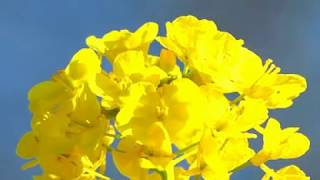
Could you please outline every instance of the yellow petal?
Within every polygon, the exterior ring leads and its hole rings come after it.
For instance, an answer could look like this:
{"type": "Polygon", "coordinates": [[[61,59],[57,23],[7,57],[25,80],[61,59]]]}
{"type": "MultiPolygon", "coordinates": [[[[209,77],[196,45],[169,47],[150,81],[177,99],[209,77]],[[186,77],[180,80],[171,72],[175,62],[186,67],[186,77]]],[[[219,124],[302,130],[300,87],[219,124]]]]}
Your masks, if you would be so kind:
{"type": "Polygon", "coordinates": [[[306,176],[304,172],[298,167],[294,165],[291,165],[284,167],[277,171],[277,173],[280,177],[285,178],[289,180],[289,179],[302,180],[306,180],[310,179],[310,178],[306,176]]]}
{"type": "Polygon", "coordinates": [[[23,157],[21,158],[29,159],[33,157],[37,154],[38,149],[38,145],[39,141],[32,131],[28,131],[30,132],[25,133],[18,143],[16,152],[18,156],[23,157]]]}
{"type": "Polygon", "coordinates": [[[117,148],[119,151],[116,150],[112,151],[112,155],[115,165],[122,174],[128,177],[137,178],[141,177],[145,172],[142,170],[139,164],[139,155],[141,147],[137,144],[136,144],[134,139],[132,137],[128,136],[120,140],[117,148]]]}
{"type": "Polygon", "coordinates": [[[133,33],[128,39],[125,43],[125,44],[128,49],[134,49],[142,45],[147,44],[153,41],[157,35],[158,33],[158,26],[156,23],[152,22],[149,22],[144,24],[133,33]]]}
{"type": "Polygon", "coordinates": [[[299,75],[295,74],[280,74],[275,81],[274,85],[274,91],[270,98],[268,99],[267,103],[268,107],[273,108],[286,108],[292,105],[294,99],[300,95],[300,94],[306,90],[307,86],[307,84],[305,78],[299,75]]]}
{"type": "Polygon", "coordinates": [[[106,47],[102,39],[97,38],[94,36],[89,36],[88,38],[87,36],[86,42],[87,46],[88,46],[93,49],[97,51],[100,54],[104,54],[107,48],[106,47]]]}
{"type": "Polygon", "coordinates": [[[265,162],[269,160],[286,159],[290,159],[299,157],[306,153],[310,146],[310,140],[303,134],[296,132],[300,129],[296,128],[289,128],[281,129],[280,123],[275,119],[269,119],[265,128],[262,132],[263,138],[263,147],[255,156],[251,161],[258,166],[265,162]]]}
{"type": "Polygon", "coordinates": [[[96,122],[98,117],[99,116],[101,111],[99,103],[97,97],[90,91],[88,87],[84,87],[83,91],[76,99],[76,106],[74,110],[70,115],[70,117],[72,120],[81,124],[87,124],[89,125],[96,122]]]}
{"type": "Polygon", "coordinates": [[[268,111],[266,107],[264,102],[262,100],[258,100],[249,98],[244,99],[246,100],[240,102],[239,107],[239,108],[236,113],[237,113],[238,117],[235,122],[234,127],[237,128],[242,131],[247,131],[255,127],[260,125],[267,120],[268,116],[268,111]]]}
{"type": "Polygon", "coordinates": [[[272,180],[308,180],[311,178],[307,176],[306,176],[304,172],[298,167],[294,165],[290,165],[282,168],[275,172],[274,173],[272,169],[270,172],[266,172],[265,176],[262,177],[262,180],[270,180],[272,176],[272,180]]]}
{"type": "Polygon", "coordinates": [[[31,112],[36,113],[44,113],[48,111],[59,111],[70,112],[72,107],[67,105],[68,104],[70,105],[71,101],[70,101],[73,95],[72,92],[68,91],[63,85],[57,82],[51,81],[45,81],[36,85],[31,88],[28,94],[28,98],[30,102],[29,108],[31,112]]]}
{"type": "Polygon", "coordinates": [[[104,35],[102,39],[107,49],[105,53],[109,61],[113,63],[114,59],[120,54],[124,52],[129,50],[133,50],[142,51],[144,55],[147,55],[148,50],[150,45],[155,38],[158,32],[158,26],[157,24],[152,22],[148,22],[143,25],[134,32],[133,33],[128,31],[129,30],[112,31],[104,35]]]}
{"type": "Polygon", "coordinates": [[[275,158],[290,159],[297,158],[303,155],[308,151],[310,146],[310,142],[308,138],[304,135],[301,133],[295,133],[289,137],[282,145],[281,143],[281,147],[278,148],[281,149],[281,153],[275,158]]]}
{"type": "MultiPolygon", "coordinates": [[[[66,74],[70,77],[75,81],[88,80],[95,79],[95,75],[101,72],[101,61],[97,54],[96,54],[94,50],[88,48],[84,48],[80,50],[72,57],[72,58],[69,64],[66,68],[66,74]]],[[[73,82],[76,83],[78,82],[73,82]]]]}
{"type": "Polygon", "coordinates": [[[117,108],[120,104],[119,100],[121,93],[121,89],[119,86],[119,84],[113,80],[112,80],[111,76],[105,73],[100,73],[96,75],[96,77],[95,81],[89,84],[90,90],[97,96],[102,97],[102,100],[101,105],[108,110],[117,108]]]}
{"type": "Polygon", "coordinates": [[[141,76],[141,74],[145,68],[144,63],[144,57],[142,52],[140,51],[128,51],[118,55],[113,64],[113,70],[116,75],[120,77],[131,76],[141,76]]]}
{"type": "Polygon", "coordinates": [[[32,160],[24,164],[21,168],[23,170],[24,170],[34,167],[38,165],[38,160],[34,159],[35,160],[32,160]]]}
{"type": "Polygon", "coordinates": [[[189,15],[190,16],[181,16],[177,18],[172,22],[167,22],[166,25],[167,37],[163,38],[158,38],[161,45],[174,52],[175,52],[179,59],[187,64],[191,62],[189,58],[191,54],[195,48],[200,37],[205,37],[208,39],[217,32],[217,28],[214,22],[203,19],[200,20],[193,16],[189,15]]]}

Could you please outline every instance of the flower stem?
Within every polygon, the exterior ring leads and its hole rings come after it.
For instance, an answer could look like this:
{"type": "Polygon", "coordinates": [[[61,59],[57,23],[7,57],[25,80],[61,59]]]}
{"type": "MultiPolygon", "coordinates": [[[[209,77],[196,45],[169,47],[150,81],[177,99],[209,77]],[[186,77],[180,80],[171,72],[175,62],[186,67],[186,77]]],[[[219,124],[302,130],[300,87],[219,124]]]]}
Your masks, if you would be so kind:
{"type": "Polygon", "coordinates": [[[200,178],[200,175],[196,175],[195,177],[194,175],[194,180],[200,180],[201,176],[200,178]]]}
{"type": "Polygon", "coordinates": [[[182,149],[177,151],[177,152],[174,153],[178,156],[179,156],[183,154],[194,147],[198,145],[200,142],[195,142],[197,143],[194,143],[182,149]]]}
{"type": "Polygon", "coordinates": [[[161,176],[162,180],[168,180],[167,174],[166,171],[159,171],[159,172],[161,176]]]}
{"type": "Polygon", "coordinates": [[[229,103],[233,104],[231,105],[235,105],[238,104],[242,99],[243,101],[244,95],[245,94],[243,94],[241,95],[240,95],[229,103]]]}

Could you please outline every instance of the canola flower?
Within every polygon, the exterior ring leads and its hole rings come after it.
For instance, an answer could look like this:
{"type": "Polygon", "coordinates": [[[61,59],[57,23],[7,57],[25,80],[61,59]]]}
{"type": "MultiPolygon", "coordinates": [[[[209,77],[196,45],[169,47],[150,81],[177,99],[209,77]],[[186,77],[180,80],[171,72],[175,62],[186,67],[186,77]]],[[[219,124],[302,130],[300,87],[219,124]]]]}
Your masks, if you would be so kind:
{"type": "Polygon", "coordinates": [[[79,50],[64,69],[57,71],[50,80],[42,82],[31,88],[28,95],[30,104],[29,108],[32,113],[31,130],[23,135],[17,146],[17,155],[27,160],[22,169],[40,166],[43,173],[33,177],[37,180],[79,180],[112,179],[105,175],[108,167],[106,163],[107,152],[111,154],[115,165],[121,174],[131,179],[144,180],[158,179],[167,180],[203,179],[210,180],[229,180],[233,173],[249,166],[255,166],[265,173],[261,180],[303,180],[310,179],[297,165],[289,165],[277,170],[270,168],[271,161],[298,158],[308,151],[310,144],[309,139],[296,127],[282,128],[279,121],[267,115],[270,110],[290,107],[295,99],[306,90],[306,80],[298,74],[285,74],[268,58],[265,62],[256,54],[243,46],[245,41],[236,38],[229,33],[219,30],[214,22],[188,15],[176,18],[173,22],[166,22],[166,36],[158,36],[158,25],[153,22],[146,23],[132,33],[127,30],[112,31],[101,37],[89,36],[86,41],[88,47],[79,50]],[[156,41],[162,45],[162,49],[159,55],[149,54],[150,45],[156,41]],[[263,144],[259,150],[252,149],[250,143],[257,140],[261,135],[263,144]],[[101,67],[102,61],[109,61],[113,69],[107,72],[101,67]],[[233,99],[228,98],[230,93],[239,95],[233,99]],[[180,165],[183,160],[187,166],[180,165]]]}

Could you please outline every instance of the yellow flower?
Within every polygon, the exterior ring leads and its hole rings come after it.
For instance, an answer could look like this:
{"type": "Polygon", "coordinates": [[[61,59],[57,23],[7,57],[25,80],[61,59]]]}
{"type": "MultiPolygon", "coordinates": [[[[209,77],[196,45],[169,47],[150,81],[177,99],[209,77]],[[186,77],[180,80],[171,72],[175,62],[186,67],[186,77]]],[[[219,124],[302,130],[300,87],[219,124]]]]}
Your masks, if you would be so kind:
{"type": "Polygon", "coordinates": [[[206,98],[205,109],[203,109],[203,113],[204,111],[206,115],[206,119],[205,121],[207,126],[213,128],[219,121],[223,121],[230,120],[225,117],[230,114],[230,110],[231,108],[229,100],[225,97],[223,93],[219,91],[216,88],[213,84],[208,84],[206,85],[200,86],[201,91],[204,95],[206,98]]]}
{"type": "Polygon", "coordinates": [[[268,112],[267,108],[265,104],[262,100],[249,98],[246,98],[246,99],[240,102],[238,106],[234,107],[233,108],[233,113],[235,113],[235,118],[232,127],[238,129],[242,132],[245,132],[259,125],[260,125],[266,121],[268,117],[268,112]]]}
{"type": "Polygon", "coordinates": [[[46,156],[48,163],[43,165],[43,167],[46,167],[46,170],[42,175],[33,177],[36,180],[48,180],[46,179],[53,180],[70,179],[81,180],[95,180],[97,176],[98,177],[105,180],[109,180],[109,178],[103,175],[96,172],[94,171],[97,169],[103,164],[100,160],[93,164],[90,159],[86,156],[81,156],[81,157],[74,154],[70,155],[66,155],[54,157],[52,158],[54,159],[48,159],[48,156],[46,156]]]}
{"type": "Polygon", "coordinates": [[[189,173],[191,175],[202,175],[206,179],[229,179],[230,175],[232,174],[232,170],[244,164],[253,156],[254,152],[249,146],[247,139],[242,137],[238,138],[227,138],[219,136],[214,136],[208,128],[201,139],[198,149],[198,153],[195,155],[195,159],[190,166],[189,173]]]}
{"type": "Polygon", "coordinates": [[[17,155],[25,159],[30,159],[34,157],[38,150],[38,141],[39,141],[37,137],[36,137],[32,131],[28,131],[30,132],[25,133],[20,140],[17,146],[17,150],[16,151],[17,155]]]}
{"type": "MultiPolygon", "coordinates": [[[[258,99],[262,99],[265,101],[268,108],[286,108],[292,105],[294,99],[300,95],[300,94],[306,90],[306,80],[302,76],[295,74],[280,74],[280,69],[273,64],[271,60],[267,60],[264,66],[260,65],[255,67],[251,67],[251,73],[252,72],[249,76],[253,76],[256,72],[257,75],[253,83],[247,83],[251,86],[243,86],[242,90],[244,91],[240,92],[247,96],[258,99]],[[262,72],[258,74],[257,72],[262,72]]],[[[250,71],[248,68],[243,67],[241,72],[234,74],[240,74],[244,71],[250,71]]],[[[245,67],[250,67],[248,65],[245,67]]],[[[241,80],[244,82],[246,80],[241,80]]]]}
{"type": "Polygon", "coordinates": [[[273,65],[271,60],[267,60],[266,64],[262,65],[261,59],[255,54],[242,46],[243,40],[237,40],[228,33],[218,31],[215,25],[212,21],[200,20],[192,16],[182,16],[171,22],[167,22],[167,36],[158,38],[161,44],[175,53],[181,61],[185,63],[185,68],[190,71],[190,78],[199,84],[213,83],[223,92],[238,92],[242,95],[265,100],[268,108],[284,108],[288,107],[292,104],[292,100],[306,89],[306,84],[305,80],[302,76],[294,74],[279,74],[280,69],[273,65]]]}
{"type": "Polygon", "coordinates": [[[116,150],[112,151],[112,155],[115,165],[120,172],[124,175],[131,178],[141,178],[147,175],[147,170],[141,168],[139,163],[140,153],[142,149],[141,145],[137,144],[134,139],[130,136],[126,136],[125,138],[122,138],[117,147],[118,150],[116,150]]]}
{"type": "Polygon", "coordinates": [[[73,108],[73,105],[72,100],[74,96],[75,92],[70,89],[65,88],[64,84],[54,81],[45,81],[36,85],[30,90],[28,94],[28,98],[30,103],[29,108],[32,113],[45,113],[48,111],[59,112],[63,111],[67,112],[71,112],[73,108]]]}
{"type": "Polygon", "coordinates": [[[232,60],[232,63],[224,63],[223,66],[216,71],[212,72],[213,80],[216,86],[224,92],[237,92],[245,97],[264,100],[268,108],[286,108],[292,105],[294,99],[300,95],[300,93],[304,92],[306,88],[306,80],[302,76],[295,74],[280,74],[280,68],[276,67],[272,62],[272,60],[267,60],[263,66],[261,59],[252,52],[242,47],[239,57],[232,60]]]}
{"type": "Polygon", "coordinates": [[[107,153],[111,153],[114,163],[122,175],[134,180],[151,180],[164,179],[168,180],[205,179],[228,180],[236,172],[249,165],[259,166],[265,173],[264,179],[310,179],[298,167],[291,165],[276,171],[267,167],[266,162],[270,160],[298,158],[307,152],[310,145],[309,138],[298,132],[299,128],[281,128],[279,122],[271,117],[264,128],[260,127],[268,118],[268,109],[287,108],[306,88],[306,80],[301,75],[280,73],[280,69],[269,60],[263,63],[260,57],[243,46],[244,42],[235,38],[230,33],[219,31],[213,21],[189,16],[180,16],[172,22],[166,22],[166,36],[157,38],[158,24],[151,22],[146,23],[133,32],[127,30],[111,31],[100,38],[89,36],[86,41],[89,48],[80,49],[72,58],[67,66],[53,75],[51,80],[42,82],[32,87],[28,94],[29,108],[32,113],[31,129],[21,137],[16,150],[17,155],[28,161],[21,168],[26,169],[39,165],[42,170],[41,174],[33,178],[39,180],[60,180],[64,179],[83,180],[108,179],[105,175],[107,153]],[[264,145],[257,154],[251,148],[248,140],[260,137],[253,130],[262,135],[264,145]],[[149,47],[155,39],[162,45],[160,54],[149,54],[149,47]],[[107,57],[112,70],[103,70],[101,61],[107,57]],[[231,93],[240,95],[234,100],[231,93]]]}
{"type": "Polygon", "coordinates": [[[102,98],[101,104],[105,109],[110,110],[118,108],[120,104],[120,97],[124,88],[127,84],[127,82],[125,81],[118,82],[116,78],[113,74],[109,74],[105,72],[102,72],[98,74],[97,73],[96,78],[94,83],[90,84],[90,88],[94,94],[102,98]]]}
{"type": "Polygon", "coordinates": [[[153,22],[149,22],[139,27],[134,33],[127,31],[129,30],[112,31],[104,35],[101,39],[91,36],[87,40],[87,45],[102,54],[106,56],[110,62],[113,62],[117,55],[128,50],[135,50],[142,51],[146,56],[150,45],[157,35],[158,31],[158,25],[153,22]]]}
{"type": "Polygon", "coordinates": [[[67,76],[71,79],[72,83],[76,86],[78,86],[78,84],[82,84],[84,82],[89,82],[89,83],[95,80],[96,74],[100,73],[101,71],[101,60],[98,56],[93,50],[88,48],[84,48],[84,49],[79,50],[73,57],[68,65],[65,70],[67,76]]]}
{"type": "Polygon", "coordinates": [[[94,81],[95,81],[97,73],[100,73],[101,69],[100,64],[101,64],[100,60],[93,50],[87,49],[82,49],[75,54],[70,63],[65,70],[59,72],[54,75],[52,81],[45,81],[40,83],[36,85],[30,90],[28,95],[30,103],[30,111],[36,114],[51,112],[61,112],[68,113],[72,111],[75,107],[76,100],[79,95],[84,91],[89,92],[85,87],[89,85],[91,88],[94,81]]]}
{"type": "Polygon", "coordinates": [[[280,124],[276,119],[270,118],[265,128],[261,130],[263,137],[263,146],[261,150],[255,155],[251,161],[254,165],[258,166],[269,160],[284,159],[288,159],[297,158],[301,156],[307,152],[310,146],[310,142],[308,138],[304,135],[302,133],[298,133],[299,128],[292,128],[294,127],[289,128],[281,129],[280,124]]]}
{"type": "Polygon", "coordinates": [[[60,71],[54,75],[52,80],[43,82],[33,87],[29,92],[30,108],[33,114],[32,123],[32,131],[26,133],[17,145],[17,153],[21,158],[32,159],[22,168],[29,168],[39,164],[44,171],[44,175],[37,178],[60,178],[64,179],[77,178],[90,171],[90,179],[101,175],[95,172],[101,166],[105,166],[105,159],[100,159],[100,157],[105,156],[106,147],[103,147],[105,130],[108,129],[108,122],[101,114],[100,105],[97,98],[90,90],[89,85],[95,78],[96,74],[100,72],[100,60],[92,50],[88,49],[81,49],[73,58],[65,70],[60,71]],[[95,168],[91,167],[85,167],[84,157],[89,158],[91,162],[96,164],[95,168]],[[63,172],[68,168],[68,172],[63,172]]]}
{"type": "Polygon", "coordinates": [[[219,31],[213,21],[209,21],[205,19],[198,20],[196,17],[190,16],[183,16],[179,17],[172,22],[167,22],[166,27],[167,32],[166,37],[159,37],[158,40],[162,46],[174,52],[177,56],[184,64],[187,71],[191,71],[190,78],[197,82],[199,84],[204,84],[217,81],[218,80],[226,78],[221,76],[217,71],[223,71],[223,69],[235,59],[240,57],[238,55],[243,43],[243,40],[237,40],[229,33],[219,31]]]}
{"type": "Polygon", "coordinates": [[[104,165],[105,159],[99,160],[99,157],[102,156],[105,149],[102,145],[102,140],[106,126],[106,119],[100,119],[98,123],[94,125],[90,124],[85,127],[82,125],[76,124],[66,117],[54,115],[50,115],[48,119],[42,121],[34,127],[33,131],[26,133],[17,146],[17,155],[26,159],[31,159],[32,161],[26,164],[23,168],[29,168],[39,164],[45,172],[49,172],[60,177],[74,177],[79,176],[82,171],[82,163],[79,158],[80,158],[85,154],[101,165],[104,165]],[[65,169],[69,169],[68,173],[64,173],[65,169]]]}
{"type": "Polygon", "coordinates": [[[199,87],[191,81],[183,78],[184,79],[178,79],[169,84],[165,84],[157,89],[152,88],[143,95],[139,101],[139,104],[134,108],[133,115],[128,114],[126,115],[122,114],[122,117],[127,117],[131,118],[125,121],[129,122],[128,126],[132,131],[133,136],[137,139],[141,139],[145,132],[145,128],[151,127],[149,126],[158,121],[163,123],[169,134],[171,141],[179,147],[184,147],[189,143],[198,138],[199,139],[200,134],[199,130],[203,128],[203,126],[205,115],[201,112],[204,106],[205,100],[203,95],[199,87]],[[189,137],[191,138],[184,138],[189,137]]]}
{"type": "Polygon", "coordinates": [[[146,59],[141,51],[127,51],[125,52],[120,54],[115,60],[113,64],[113,72],[119,79],[127,77],[133,82],[135,82],[144,81],[153,83],[157,86],[160,82],[160,80],[166,77],[166,73],[156,66],[147,66],[146,59]]]}
{"type": "Polygon", "coordinates": [[[176,53],[177,57],[186,64],[192,64],[196,60],[193,59],[194,53],[197,53],[197,51],[206,46],[200,46],[207,42],[206,40],[212,38],[218,32],[215,23],[211,21],[205,19],[199,20],[196,17],[188,15],[190,16],[183,16],[179,17],[172,22],[166,22],[167,37],[159,37],[158,40],[161,44],[163,46],[171,50],[176,53]]]}
{"type": "Polygon", "coordinates": [[[265,171],[266,175],[262,177],[262,180],[270,180],[272,177],[272,180],[308,180],[311,178],[307,176],[306,176],[304,172],[298,167],[294,165],[292,165],[286,166],[276,171],[276,172],[273,170],[264,165],[261,168],[265,171]]]}
{"type": "Polygon", "coordinates": [[[116,150],[112,152],[115,164],[121,173],[126,176],[132,178],[141,178],[147,176],[147,169],[156,169],[160,171],[166,168],[169,163],[173,157],[171,149],[171,143],[168,135],[166,130],[163,126],[161,122],[154,122],[146,132],[145,136],[144,141],[139,141],[135,140],[132,136],[127,136],[120,141],[118,146],[116,150]]]}
{"type": "Polygon", "coordinates": [[[122,53],[118,55],[113,64],[113,68],[112,72],[108,73],[103,72],[99,74],[97,74],[95,83],[91,83],[90,89],[98,96],[102,97],[102,106],[109,110],[118,108],[124,104],[123,99],[125,99],[135,88],[130,86],[136,86],[135,83],[139,84],[150,83],[157,87],[160,84],[161,80],[166,78],[167,76],[166,72],[165,72],[157,66],[153,65],[148,65],[147,60],[142,51],[135,51],[131,50],[122,53]]]}
{"type": "Polygon", "coordinates": [[[266,107],[263,101],[250,98],[247,98],[239,103],[239,105],[234,105],[230,102],[227,99],[221,92],[217,91],[213,85],[204,85],[206,86],[201,86],[201,88],[207,97],[207,103],[206,111],[207,109],[206,118],[206,123],[208,128],[212,129],[213,133],[217,135],[217,134],[222,135],[226,137],[238,137],[244,135],[244,136],[248,135],[251,136],[247,131],[263,123],[268,117],[268,112],[266,107]]]}
{"type": "Polygon", "coordinates": [[[147,139],[146,137],[144,141],[141,142],[146,149],[142,155],[143,156],[145,156],[145,158],[141,159],[140,163],[141,167],[151,169],[157,169],[161,170],[165,169],[173,157],[170,138],[167,131],[161,122],[156,122],[150,126],[149,130],[147,130],[146,135],[147,139]]]}

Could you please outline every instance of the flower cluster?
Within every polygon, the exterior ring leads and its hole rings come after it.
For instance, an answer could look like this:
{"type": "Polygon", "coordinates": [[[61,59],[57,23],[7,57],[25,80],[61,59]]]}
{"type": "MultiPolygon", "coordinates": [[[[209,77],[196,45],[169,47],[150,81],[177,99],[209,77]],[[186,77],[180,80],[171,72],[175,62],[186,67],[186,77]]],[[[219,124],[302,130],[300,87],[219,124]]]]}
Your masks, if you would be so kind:
{"type": "Polygon", "coordinates": [[[42,82],[32,87],[28,95],[30,103],[29,108],[33,115],[31,124],[32,130],[24,134],[17,146],[17,153],[20,157],[31,160],[22,167],[26,169],[38,165],[42,168],[44,174],[33,177],[38,180],[81,180],[110,179],[105,176],[106,166],[106,154],[111,153],[115,165],[122,174],[130,179],[145,180],[164,179],[173,180],[193,179],[228,180],[233,173],[249,166],[256,166],[266,173],[262,180],[309,179],[299,167],[291,164],[276,171],[266,165],[271,160],[300,158],[309,149],[310,143],[307,137],[298,131],[296,127],[282,128],[278,120],[268,116],[269,110],[291,107],[294,99],[306,90],[306,81],[302,76],[295,74],[285,74],[269,59],[263,62],[260,57],[243,46],[244,42],[225,32],[218,30],[214,22],[190,16],[183,16],[166,23],[166,36],[158,36],[158,24],[151,22],[145,23],[133,33],[127,30],[111,31],[100,38],[93,36],[88,37],[86,41],[88,48],[83,48],[75,54],[66,68],[55,73],[50,80],[42,82]],[[155,41],[159,42],[163,48],[158,56],[149,54],[150,44],[155,41]],[[263,144],[259,150],[254,150],[248,143],[262,136],[263,144]],[[101,64],[105,59],[113,66],[110,71],[103,70],[101,64]]]}

